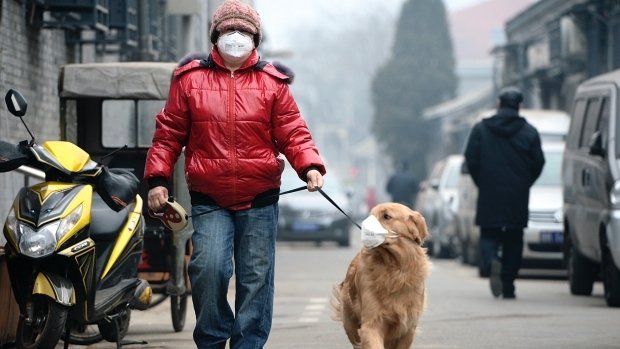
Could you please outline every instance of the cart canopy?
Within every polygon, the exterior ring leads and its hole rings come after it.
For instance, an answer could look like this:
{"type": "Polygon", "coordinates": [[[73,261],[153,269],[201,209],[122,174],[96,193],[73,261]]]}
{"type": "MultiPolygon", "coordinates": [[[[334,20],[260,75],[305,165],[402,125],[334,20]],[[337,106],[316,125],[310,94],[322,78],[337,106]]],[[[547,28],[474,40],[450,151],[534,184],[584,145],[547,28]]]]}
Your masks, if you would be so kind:
{"type": "Polygon", "coordinates": [[[92,97],[115,98],[154,99],[166,100],[173,71],[177,67],[176,63],[160,62],[115,62],[111,63],[89,63],[69,64],[61,67],[59,81],[59,97],[64,98],[77,98],[92,97]]]}

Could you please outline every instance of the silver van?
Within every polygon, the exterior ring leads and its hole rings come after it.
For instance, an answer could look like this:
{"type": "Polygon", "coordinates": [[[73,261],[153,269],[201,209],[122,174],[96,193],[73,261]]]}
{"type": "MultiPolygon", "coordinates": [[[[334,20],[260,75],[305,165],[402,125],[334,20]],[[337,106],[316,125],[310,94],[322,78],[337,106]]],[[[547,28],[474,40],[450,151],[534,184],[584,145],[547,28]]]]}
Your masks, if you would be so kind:
{"type": "Polygon", "coordinates": [[[614,307],[620,307],[620,142],[616,142],[619,124],[618,100],[620,84],[620,69],[588,80],[580,84],[575,95],[571,122],[562,164],[565,236],[563,249],[564,259],[567,265],[571,293],[577,295],[591,295],[595,280],[603,279],[605,297],[607,304],[614,307]]]}

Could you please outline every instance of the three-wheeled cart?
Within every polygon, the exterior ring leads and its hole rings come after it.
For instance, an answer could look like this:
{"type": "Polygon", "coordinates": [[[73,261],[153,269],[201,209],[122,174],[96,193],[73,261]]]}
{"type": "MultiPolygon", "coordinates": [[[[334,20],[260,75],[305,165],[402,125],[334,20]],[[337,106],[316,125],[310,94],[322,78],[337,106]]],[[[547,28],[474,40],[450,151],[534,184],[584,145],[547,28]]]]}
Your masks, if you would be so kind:
{"type": "MultiPolygon", "coordinates": [[[[145,161],[155,128],[155,115],[164,107],[175,63],[147,62],[116,62],[112,63],[93,63],[71,64],[61,67],[59,82],[61,138],[73,142],[86,151],[96,160],[114,168],[130,169],[140,180],[143,176],[145,161]]],[[[151,284],[155,295],[152,305],[156,305],[169,297],[171,301],[171,314],[174,331],[181,331],[185,323],[188,295],[191,291],[186,272],[190,248],[191,224],[182,232],[174,234],[163,226],[160,221],[149,216],[144,205],[146,226],[142,259],[139,269],[140,276],[151,284]]],[[[183,171],[183,155],[175,167],[170,193],[184,207],[189,207],[190,203],[183,171]]],[[[147,201],[148,184],[141,180],[140,195],[147,201]]]]}

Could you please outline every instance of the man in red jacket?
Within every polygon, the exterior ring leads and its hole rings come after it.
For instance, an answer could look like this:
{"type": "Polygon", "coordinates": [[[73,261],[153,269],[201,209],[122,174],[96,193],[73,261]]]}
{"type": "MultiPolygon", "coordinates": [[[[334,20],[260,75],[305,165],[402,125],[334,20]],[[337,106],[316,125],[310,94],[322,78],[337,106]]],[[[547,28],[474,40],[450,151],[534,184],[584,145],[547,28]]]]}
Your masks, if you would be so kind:
{"type": "Polygon", "coordinates": [[[213,14],[210,37],[215,46],[207,59],[191,61],[175,69],[166,106],[156,117],[156,129],[147,158],[144,178],[149,184],[148,204],[150,209],[159,210],[168,198],[167,186],[180,153],[185,146],[185,172],[192,203],[194,233],[192,237],[193,251],[188,271],[192,287],[192,296],[197,319],[194,340],[200,349],[223,348],[230,338],[230,348],[263,348],[271,329],[274,287],[274,265],[280,179],[284,167],[283,160],[277,156],[282,152],[311,192],[322,187],[325,167],[287,84],[291,78],[277,70],[272,64],[260,61],[256,48],[261,41],[260,17],[252,7],[237,0],[226,0],[213,14]],[[230,309],[227,299],[229,281],[233,274],[233,267],[236,278],[235,310],[230,309]]]}

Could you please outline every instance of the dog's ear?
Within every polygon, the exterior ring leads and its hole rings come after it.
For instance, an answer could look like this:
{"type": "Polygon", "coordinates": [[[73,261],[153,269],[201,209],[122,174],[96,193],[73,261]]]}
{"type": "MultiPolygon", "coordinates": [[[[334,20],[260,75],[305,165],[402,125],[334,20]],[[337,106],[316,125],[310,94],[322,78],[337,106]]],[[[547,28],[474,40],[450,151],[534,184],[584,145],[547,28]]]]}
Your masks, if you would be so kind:
{"type": "Polygon", "coordinates": [[[429,234],[427,226],[424,217],[418,212],[412,210],[408,221],[409,229],[413,235],[414,239],[417,243],[421,245],[427,239],[429,234]]]}

